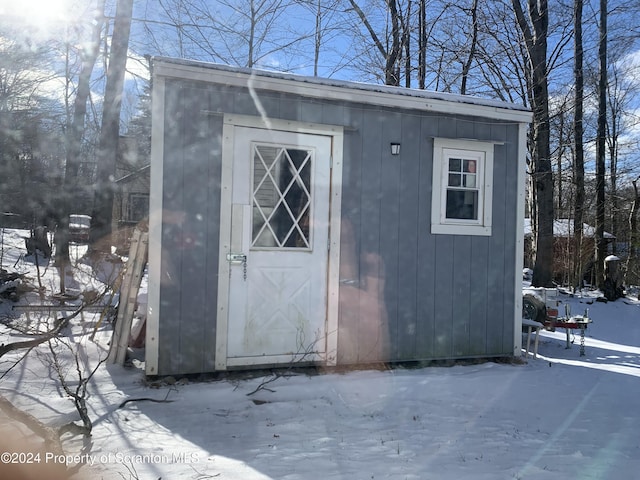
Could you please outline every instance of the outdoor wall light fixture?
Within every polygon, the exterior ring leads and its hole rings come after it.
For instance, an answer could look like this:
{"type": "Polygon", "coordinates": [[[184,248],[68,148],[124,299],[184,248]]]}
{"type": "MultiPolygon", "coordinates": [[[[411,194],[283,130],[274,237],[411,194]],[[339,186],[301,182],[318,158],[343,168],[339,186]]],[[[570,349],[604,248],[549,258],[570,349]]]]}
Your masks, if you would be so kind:
{"type": "Polygon", "coordinates": [[[392,155],[399,155],[400,151],[400,148],[401,144],[399,143],[391,143],[390,146],[392,155]]]}

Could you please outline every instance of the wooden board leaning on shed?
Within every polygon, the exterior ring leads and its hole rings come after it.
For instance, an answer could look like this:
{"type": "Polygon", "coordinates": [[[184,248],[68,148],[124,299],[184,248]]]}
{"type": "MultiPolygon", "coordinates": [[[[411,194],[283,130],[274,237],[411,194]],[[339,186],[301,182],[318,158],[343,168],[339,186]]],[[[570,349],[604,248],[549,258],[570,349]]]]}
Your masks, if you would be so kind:
{"type": "Polygon", "coordinates": [[[136,227],[132,236],[128,260],[120,290],[120,298],[117,317],[107,363],[123,365],[126,356],[133,317],[141,280],[148,254],[148,233],[136,227]]]}

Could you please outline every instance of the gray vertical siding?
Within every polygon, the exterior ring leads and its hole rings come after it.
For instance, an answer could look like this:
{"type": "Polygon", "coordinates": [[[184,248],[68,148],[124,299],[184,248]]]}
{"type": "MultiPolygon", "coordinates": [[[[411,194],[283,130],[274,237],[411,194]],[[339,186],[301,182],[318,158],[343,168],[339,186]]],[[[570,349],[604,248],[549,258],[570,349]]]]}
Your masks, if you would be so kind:
{"type": "Polygon", "coordinates": [[[398,358],[400,345],[398,340],[401,329],[399,323],[399,275],[402,267],[399,262],[399,255],[405,240],[400,234],[399,221],[401,215],[400,206],[400,198],[402,189],[400,155],[396,156],[391,155],[390,146],[391,142],[400,142],[402,135],[402,119],[403,115],[398,112],[390,112],[386,111],[380,115],[382,126],[380,151],[381,156],[379,193],[380,203],[380,246],[379,255],[382,260],[381,265],[380,277],[384,280],[384,294],[383,298],[388,320],[388,327],[389,345],[388,354],[390,359],[398,358]],[[398,293],[389,295],[390,291],[398,293]]]}
{"type": "Polygon", "coordinates": [[[345,126],[342,202],[343,233],[340,272],[341,281],[338,341],[338,363],[347,364],[368,361],[401,361],[511,355],[513,351],[513,326],[515,271],[518,125],[450,115],[386,109],[349,103],[300,98],[283,92],[279,94],[256,92],[258,101],[245,90],[231,87],[167,81],[164,164],[163,279],[168,279],[161,290],[159,373],[213,371],[214,367],[216,298],[217,287],[222,116],[213,112],[258,115],[261,110],[273,118],[345,126]],[[476,139],[496,142],[494,163],[493,228],[491,236],[431,235],[433,137],[476,139]],[[377,321],[384,321],[377,346],[373,349],[371,336],[377,321]],[[400,141],[401,155],[392,157],[389,143],[400,141]],[[371,300],[383,307],[378,319],[372,317],[371,300]],[[181,222],[172,220],[177,212],[185,216],[181,222]]]}
{"type": "Polygon", "coordinates": [[[165,151],[163,197],[162,262],[163,268],[161,289],[158,372],[163,373],[194,373],[214,370],[215,324],[219,232],[221,137],[210,133],[221,131],[222,117],[212,115],[206,90],[168,83],[166,98],[167,113],[165,117],[165,151]]]}
{"type": "Polygon", "coordinates": [[[351,127],[345,133],[343,161],[342,216],[342,226],[340,279],[341,283],[340,296],[340,316],[338,324],[338,351],[340,355],[339,361],[343,363],[354,363],[358,361],[358,350],[357,343],[359,328],[359,322],[362,317],[360,313],[360,297],[359,292],[361,273],[360,265],[361,245],[357,240],[362,216],[360,192],[362,187],[361,174],[363,159],[362,125],[365,111],[359,108],[353,108],[345,111],[345,119],[351,127]]]}
{"type": "Polygon", "coordinates": [[[163,206],[161,263],[162,267],[160,291],[159,357],[158,373],[172,373],[182,367],[179,356],[179,341],[181,330],[180,310],[182,289],[180,285],[181,260],[179,251],[173,247],[182,234],[180,225],[171,220],[171,212],[182,210],[184,194],[182,167],[184,160],[184,143],[182,139],[182,126],[186,102],[184,91],[175,84],[167,82],[166,109],[164,130],[165,134],[164,146],[163,206]],[[175,360],[172,353],[176,352],[175,360]]]}
{"type": "Polygon", "coordinates": [[[358,320],[357,340],[366,339],[370,341],[358,341],[357,361],[376,360],[377,350],[386,351],[386,346],[381,343],[387,341],[378,333],[377,324],[379,320],[386,324],[387,319],[379,317],[378,311],[369,311],[371,304],[380,301],[384,284],[380,281],[386,282],[386,277],[382,278],[384,258],[380,257],[381,227],[381,186],[382,182],[381,175],[382,137],[383,124],[378,112],[366,110],[363,115],[361,131],[362,135],[360,179],[360,188],[357,192],[360,210],[359,224],[354,225],[355,241],[359,245],[360,255],[356,260],[359,264],[360,276],[358,284],[360,288],[360,308],[369,307],[365,312],[360,312],[358,320]]]}
{"type": "MultiPolygon", "coordinates": [[[[397,285],[399,286],[397,296],[397,329],[393,346],[394,358],[414,358],[417,350],[418,312],[419,291],[418,284],[419,231],[421,210],[420,199],[420,163],[411,155],[401,155],[389,163],[389,167],[398,169],[398,220],[397,285]]],[[[414,152],[421,152],[420,117],[413,115],[403,115],[401,119],[400,132],[401,151],[414,152]]]]}

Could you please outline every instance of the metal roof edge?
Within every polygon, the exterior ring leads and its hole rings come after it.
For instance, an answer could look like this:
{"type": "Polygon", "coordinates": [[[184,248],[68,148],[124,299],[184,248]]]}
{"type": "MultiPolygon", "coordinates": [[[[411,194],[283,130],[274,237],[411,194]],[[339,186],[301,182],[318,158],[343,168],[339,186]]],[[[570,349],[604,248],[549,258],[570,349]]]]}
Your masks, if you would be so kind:
{"type": "Polygon", "coordinates": [[[470,96],[406,88],[303,76],[285,73],[229,66],[211,63],[163,57],[153,57],[153,75],[174,78],[181,78],[210,83],[223,84],[258,90],[285,92],[312,98],[347,101],[382,106],[480,117],[528,124],[532,119],[532,113],[525,107],[501,101],[470,96]]]}

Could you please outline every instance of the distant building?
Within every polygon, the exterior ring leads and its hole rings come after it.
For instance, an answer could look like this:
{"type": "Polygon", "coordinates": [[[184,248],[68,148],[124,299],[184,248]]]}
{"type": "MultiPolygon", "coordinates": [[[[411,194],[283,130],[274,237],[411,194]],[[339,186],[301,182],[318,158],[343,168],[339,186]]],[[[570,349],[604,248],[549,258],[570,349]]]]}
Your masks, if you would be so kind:
{"type": "MultiPolygon", "coordinates": [[[[565,284],[570,280],[572,268],[576,254],[573,241],[574,235],[573,219],[556,219],[553,226],[554,236],[554,262],[553,269],[555,281],[560,284],[565,284]]],[[[592,268],[595,255],[595,227],[583,222],[583,236],[581,254],[582,270],[586,281],[592,285],[593,279],[589,278],[592,274],[592,268]]],[[[524,229],[525,246],[524,263],[525,267],[534,268],[533,240],[531,222],[529,218],[525,218],[524,229]]],[[[610,243],[615,240],[615,236],[605,231],[604,236],[606,241],[610,243]]]]}
{"type": "Polygon", "coordinates": [[[121,250],[127,248],[134,226],[144,220],[148,217],[149,207],[150,170],[149,159],[144,155],[139,153],[137,138],[121,136],[120,140],[117,165],[112,220],[112,230],[114,234],[114,244],[121,250]]]}

